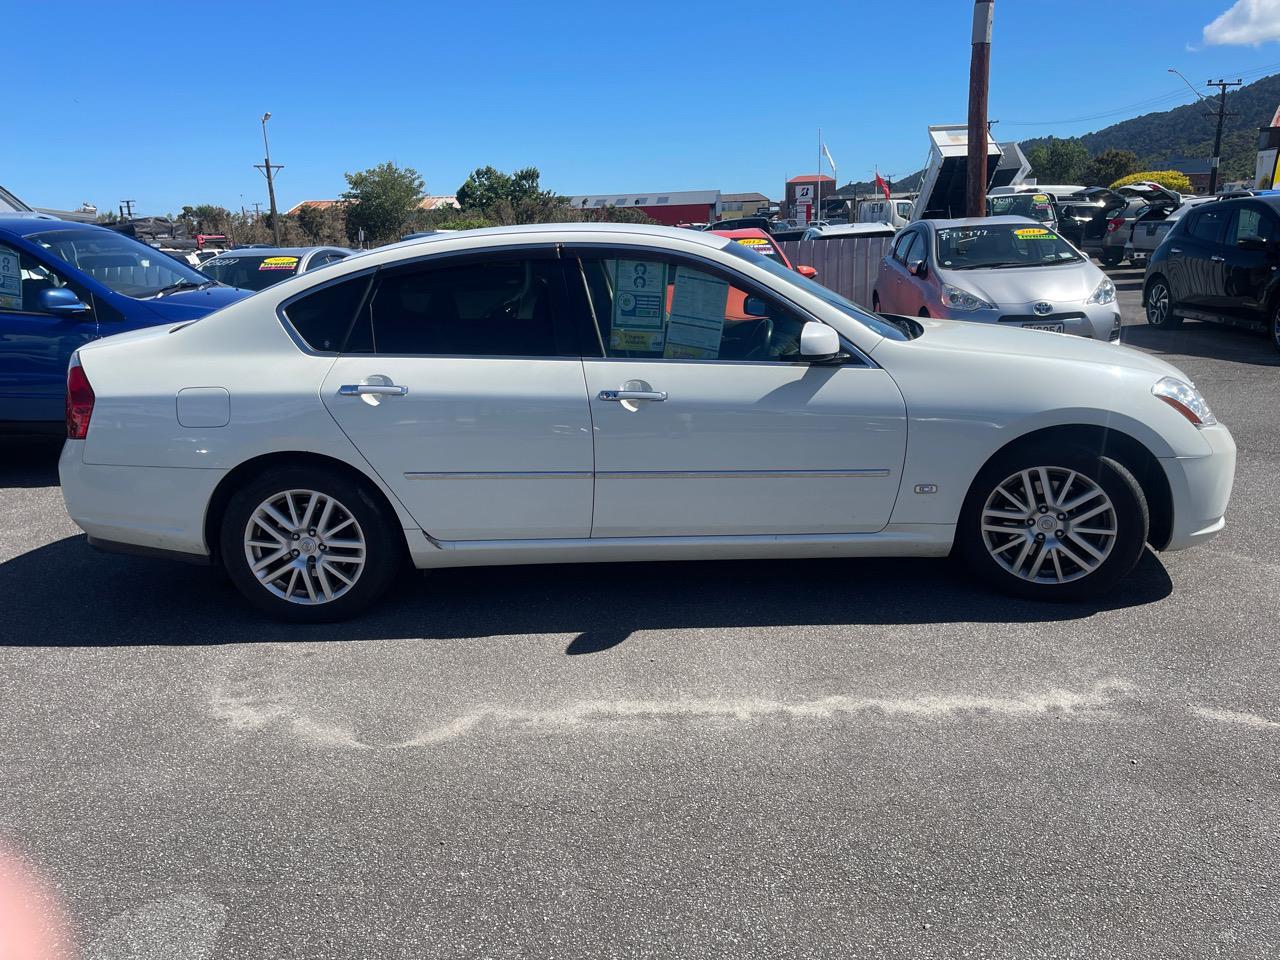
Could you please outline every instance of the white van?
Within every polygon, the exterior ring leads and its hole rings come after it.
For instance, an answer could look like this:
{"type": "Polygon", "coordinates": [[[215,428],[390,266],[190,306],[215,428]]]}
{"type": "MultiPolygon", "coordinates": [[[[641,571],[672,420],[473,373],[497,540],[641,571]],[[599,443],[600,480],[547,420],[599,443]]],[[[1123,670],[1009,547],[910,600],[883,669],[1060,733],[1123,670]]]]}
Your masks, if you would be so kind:
{"type": "Polygon", "coordinates": [[[893,199],[887,200],[862,200],[857,204],[856,223],[885,223],[895,228],[901,228],[910,222],[914,205],[913,201],[905,199],[893,199]]]}

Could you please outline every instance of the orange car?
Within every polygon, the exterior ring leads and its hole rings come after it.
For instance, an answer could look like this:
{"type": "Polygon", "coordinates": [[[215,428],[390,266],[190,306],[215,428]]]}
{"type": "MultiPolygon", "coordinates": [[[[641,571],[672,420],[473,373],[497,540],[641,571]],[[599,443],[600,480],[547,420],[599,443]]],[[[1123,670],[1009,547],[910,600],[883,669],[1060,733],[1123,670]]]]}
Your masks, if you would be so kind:
{"type": "MultiPolygon", "coordinates": [[[[817,277],[817,270],[811,266],[805,265],[793,266],[771,235],[759,227],[728,230],[714,230],[708,231],[735,241],[759,254],[773,258],[787,268],[792,269],[804,276],[811,278],[817,277]]],[[[745,294],[735,290],[731,292],[731,299],[726,308],[726,319],[731,321],[749,319],[744,309],[745,294]]]]}

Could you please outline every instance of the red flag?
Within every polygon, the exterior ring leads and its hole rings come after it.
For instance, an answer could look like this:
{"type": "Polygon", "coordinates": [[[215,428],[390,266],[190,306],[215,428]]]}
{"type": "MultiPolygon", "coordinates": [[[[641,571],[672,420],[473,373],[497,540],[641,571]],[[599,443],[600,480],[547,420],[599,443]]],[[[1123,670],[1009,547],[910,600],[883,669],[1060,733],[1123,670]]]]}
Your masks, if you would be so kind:
{"type": "Polygon", "coordinates": [[[877,169],[875,179],[875,183],[883,192],[886,200],[890,200],[890,190],[888,185],[878,172],[877,169]]]}

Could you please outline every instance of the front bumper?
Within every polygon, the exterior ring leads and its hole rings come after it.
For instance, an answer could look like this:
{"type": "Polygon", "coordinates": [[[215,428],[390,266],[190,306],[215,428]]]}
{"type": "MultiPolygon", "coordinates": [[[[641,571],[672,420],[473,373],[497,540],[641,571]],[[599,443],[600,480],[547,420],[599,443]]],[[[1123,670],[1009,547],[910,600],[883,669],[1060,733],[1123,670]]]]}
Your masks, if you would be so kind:
{"type": "Polygon", "coordinates": [[[204,537],[204,517],[213,492],[226,471],[210,469],[123,466],[85,463],[83,457],[85,441],[67,440],[58,463],[61,487],[66,508],[73,521],[94,540],[164,552],[207,557],[210,552],[204,537]]]}
{"type": "Polygon", "coordinates": [[[1224,528],[1226,510],[1233,484],[1236,455],[1236,446],[1228,429],[1220,424],[1199,431],[1211,449],[1207,456],[1159,458],[1169,483],[1172,497],[1173,521],[1170,540],[1163,550],[1180,550],[1211,540],[1224,528]]]}
{"type": "Polygon", "coordinates": [[[942,307],[937,314],[942,319],[989,323],[1001,326],[1020,327],[1036,324],[1049,324],[1062,323],[1062,333],[1104,341],[1119,342],[1121,316],[1117,300],[1107,304],[1088,304],[1083,302],[1041,301],[1050,303],[1050,313],[1041,315],[1035,312],[1035,303],[998,305],[995,309],[983,309],[972,311],[961,311],[942,307]]]}

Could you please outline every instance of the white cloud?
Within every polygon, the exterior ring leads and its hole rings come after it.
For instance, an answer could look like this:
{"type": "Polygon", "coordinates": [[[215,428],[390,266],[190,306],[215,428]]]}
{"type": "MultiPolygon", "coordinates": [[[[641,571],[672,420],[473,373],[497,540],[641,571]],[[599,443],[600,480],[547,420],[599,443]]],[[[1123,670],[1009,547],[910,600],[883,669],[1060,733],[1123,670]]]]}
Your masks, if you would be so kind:
{"type": "Polygon", "coordinates": [[[1258,45],[1268,41],[1280,40],[1280,0],[1238,0],[1232,6],[1203,28],[1203,37],[1205,45],[1258,45]]]}

